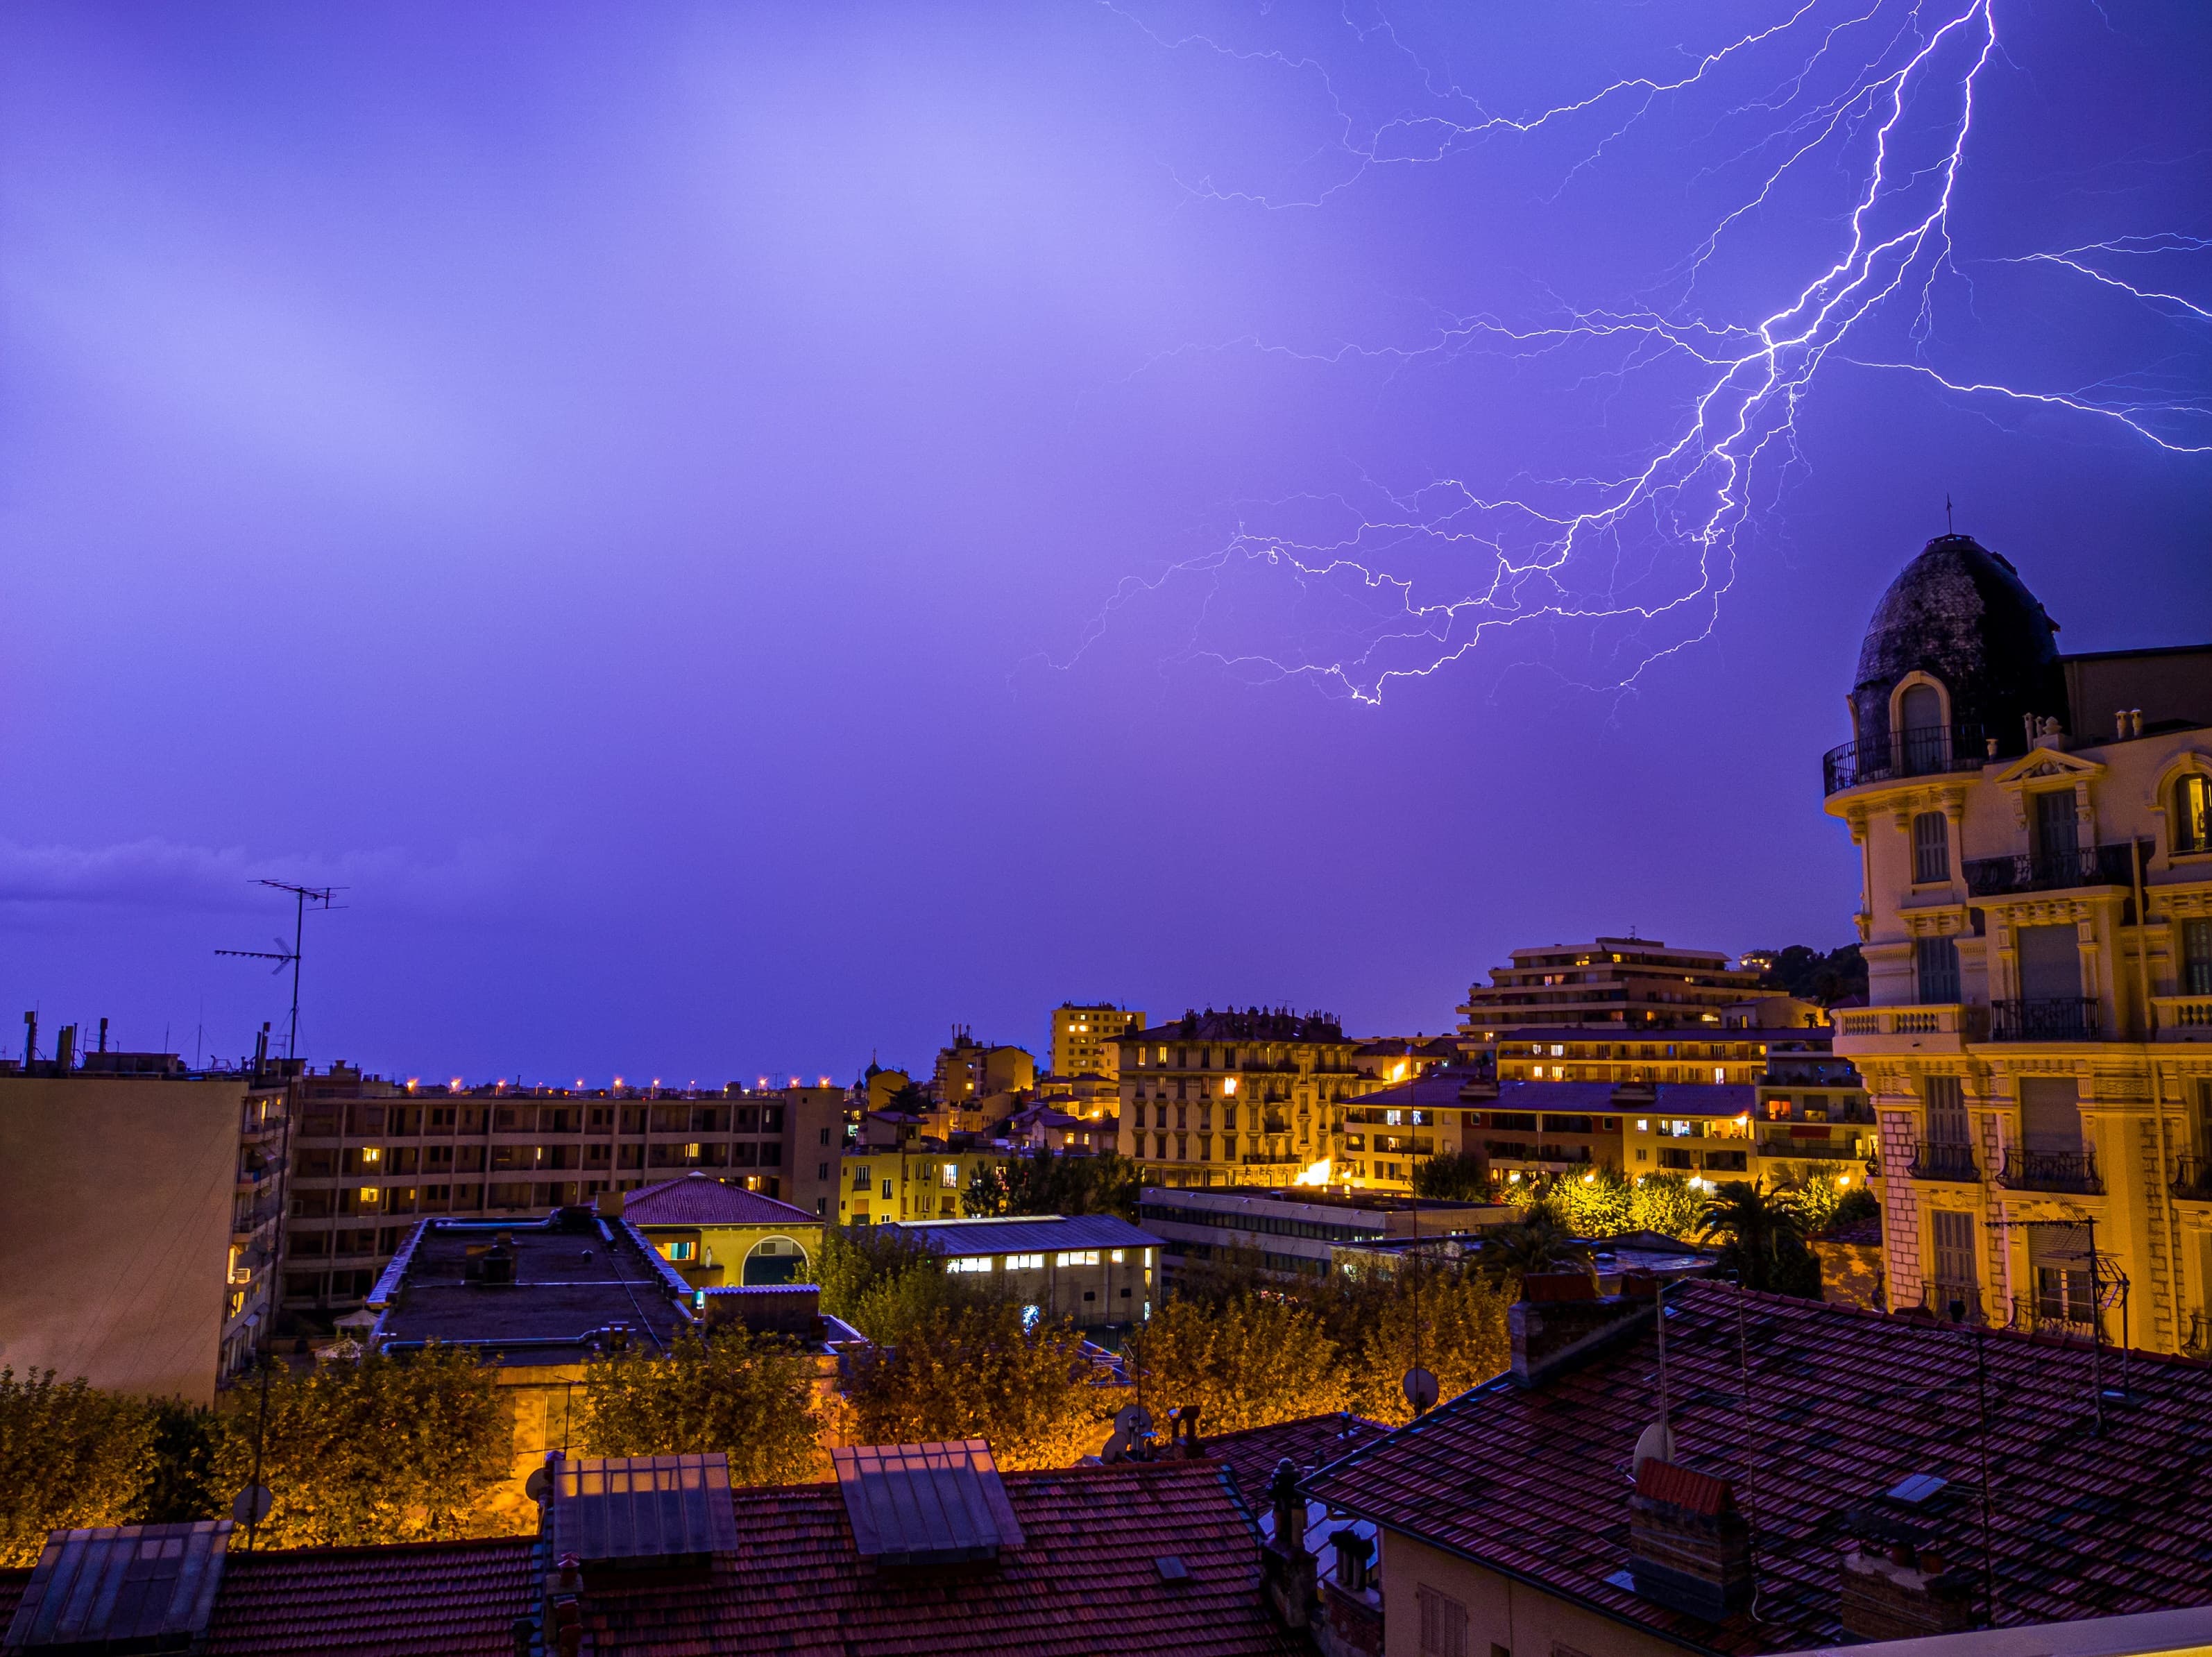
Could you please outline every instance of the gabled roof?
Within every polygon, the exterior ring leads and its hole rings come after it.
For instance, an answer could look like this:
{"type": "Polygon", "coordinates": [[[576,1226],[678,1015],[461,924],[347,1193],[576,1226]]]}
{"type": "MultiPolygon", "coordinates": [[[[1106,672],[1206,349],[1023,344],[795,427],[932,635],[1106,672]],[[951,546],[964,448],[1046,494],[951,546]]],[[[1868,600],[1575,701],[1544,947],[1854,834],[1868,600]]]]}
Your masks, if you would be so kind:
{"type": "MultiPolygon", "coordinates": [[[[1529,1389],[1500,1376],[1310,1479],[1309,1492],[1382,1525],[1698,1651],[1743,1654],[1809,1649],[1839,1642],[1840,1556],[1868,1531],[1863,1513],[1913,1529],[1960,1567],[1981,1569],[1980,1457],[1987,1432],[1996,1622],[2010,1626],[2212,1603],[2212,1364],[2132,1354],[2129,1399],[2106,1403],[2104,1432],[2095,1430],[2093,1353],[2042,1338],[1998,1332],[1985,1336],[1987,1417],[1969,1332],[1692,1280],[1668,1290],[1668,1355],[1676,1462],[1729,1480],[1757,1529],[1758,1618],[1741,1612],[1717,1625],[1662,1607],[1611,1581],[1626,1564],[1630,1460],[1639,1434],[1657,1417],[1656,1339],[1649,1318],[1621,1344],[1529,1389]],[[1914,1473],[1950,1480],[1941,1497],[1909,1508],[1882,1496],[1914,1473]]],[[[2100,1380],[2115,1387],[2118,1366],[2106,1352],[2100,1380]]]]}
{"type": "Polygon", "coordinates": [[[48,1535],[0,1644],[9,1650],[78,1646],[124,1649],[180,1645],[206,1630],[222,1576],[232,1522],[223,1520],[58,1530],[48,1535]]]}
{"type": "Polygon", "coordinates": [[[723,1181],[696,1169],[686,1174],[626,1193],[622,1217],[640,1226],[678,1225],[820,1225],[819,1217],[797,1207],[723,1181]]]}
{"type": "Polygon", "coordinates": [[[241,1552],[230,1557],[208,1636],[207,1657],[288,1657],[310,1651],[332,1657],[513,1657],[514,1620],[536,1614],[541,1602],[544,1564],[536,1537],[334,1549],[241,1552]]]}
{"type": "Polygon", "coordinates": [[[1162,1247],[1164,1240],[1112,1215],[1045,1216],[887,1223],[884,1229],[918,1237],[940,1255],[969,1258],[1004,1253],[1098,1248],[1162,1247]]]}
{"type": "Polygon", "coordinates": [[[833,1484],[746,1490],[737,1506],[738,1551],[716,1559],[705,1583],[585,1593],[580,1605],[588,1651],[619,1651],[625,1657],[699,1657],[705,1653],[775,1652],[787,1657],[848,1657],[857,1651],[899,1657],[956,1653],[1027,1657],[1087,1657],[1102,1651],[1176,1654],[1176,1657],[1303,1657],[1308,1648],[1270,1621],[1259,1599],[1259,1539],[1218,1463],[1184,1460],[1004,1474],[1004,1490],[1024,1541],[992,1564],[882,1570],[860,1561],[843,1500],[833,1484]],[[1176,1559],[1187,1575],[1168,1581],[1158,1562],[1176,1559]]]}

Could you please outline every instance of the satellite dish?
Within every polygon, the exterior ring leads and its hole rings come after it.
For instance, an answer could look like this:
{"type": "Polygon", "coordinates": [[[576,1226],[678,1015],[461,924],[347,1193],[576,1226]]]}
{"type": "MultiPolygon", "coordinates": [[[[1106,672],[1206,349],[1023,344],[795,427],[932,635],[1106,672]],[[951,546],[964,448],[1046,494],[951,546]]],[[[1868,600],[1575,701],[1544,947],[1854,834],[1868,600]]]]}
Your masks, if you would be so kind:
{"type": "Polygon", "coordinates": [[[1655,1422],[1645,1429],[1638,1439],[1632,1457],[1633,1470],[1638,1473],[1645,1460],[1656,1460],[1664,1463],[1672,1463],[1674,1448],[1670,1429],[1662,1422],[1655,1422]]]}
{"type": "Polygon", "coordinates": [[[1153,1429],[1153,1420],[1143,1405],[1133,1404],[1118,1411],[1113,1419],[1116,1436],[1133,1441],[1150,1435],[1153,1429]]]}
{"type": "Polygon", "coordinates": [[[265,1520],[273,1507],[273,1494],[264,1486],[252,1485],[241,1491],[234,1501],[231,1510],[234,1522],[252,1527],[265,1520]]]}
{"type": "Polygon", "coordinates": [[[527,1498],[542,1505],[546,1499],[550,1482],[545,1466],[540,1466],[526,1478],[525,1493],[527,1498]]]}
{"type": "Polygon", "coordinates": [[[1408,1369],[1402,1381],[1402,1391],[1418,1416],[1424,1413],[1436,1404],[1440,1394],[1439,1384],[1435,1375],[1425,1368],[1416,1366],[1408,1369]]]}

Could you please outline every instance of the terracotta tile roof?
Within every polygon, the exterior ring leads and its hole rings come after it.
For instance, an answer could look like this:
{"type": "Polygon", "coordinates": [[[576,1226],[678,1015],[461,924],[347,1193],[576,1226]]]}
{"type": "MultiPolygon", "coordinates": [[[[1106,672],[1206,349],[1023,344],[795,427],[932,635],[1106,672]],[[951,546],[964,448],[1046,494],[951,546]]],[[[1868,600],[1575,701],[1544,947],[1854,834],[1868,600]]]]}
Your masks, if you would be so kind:
{"type": "Polygon", "coordinates": [[[513,1657],[514,1619],[536,1612],[542,1586],[536,1538],[448,1543],[230,1553],[207,1639],[208,1657],[253,1657],[311,1651],[345,1657],[513,1657]]]}
{"type": "Polygon", "coordinates": [[[1387,1434],[1388,1427],[1348,1412],[1334,1412],[1236,1432],[1211,1435],[1203,1440],[1207,1458],[1229,1464],[1243,1502],[1256,1514],[1268,1503],[1268,1490],[1278,1463],[1287,1457],[1304,1476],[1387,1434]]]}
{"type": "Polygon", "coordinates": [[[792,1205],[696,1171],[686,1174],[627,1193],[622,1217],[637,1225],[820,1225],[819,1217],[792,1205]]]}
{"type": "MultiPolygon", "coordinates": [[[[1607,1581],[1626,1563],[1630,1458],[1638,1434],[1656,1417],[1656,1343],[1651,1328],[1530,1390],[1500,1376],[1308,1480],[1313,1496],[1698,1649],[1729,1654],[1804,1649],[1838,1642],[1839,1558],[1872,1516],[1916,1531],[1956,1564],[1980,1570],[1980,1411],[1973,1338],[1956,1329],[1694,1281],[1670,1289],[1668,1348],[1674,1439],[1682,1466],[1729,1479],[1756,1534],[1759,1621],[1741,1613],[1717,1625],[1662,1608],[1607,1581]],[[1948,1488],[1917,1507],[1883,1496],[1915,1473],[1950,1480],[1948,1488]],[[1739,1365],[1739,1309],[1749,1371],[1748,1405],[1739,1365]]],[[[2093,1354],[2046,1339],[1997,1332],[1984,1339],[1995,1621],[2012,1626],[2212,1604],[2212,1363],[2132,1355],[2127,1400],[2107,1400],[2101,1436],[2093,1417],[2093,1354]]],[[[2109,1349],[2100,1358],[2103,1385],[2118,1387],[2119,1363],[2109,1349]]]]}
{"type": "Polygon", "coordinates": [[[636,1657],[711,1657],[732,1652],[771,1651],[793,1656],[940,1657],[945,1652],[1081,1657],[1104,1651],[1173,1652],[1180,1657],[1292,1657],[1304,1648],[1268,1619],[1259,1601],[1259,1541],[1218,1464],[1186,1460],[1004,1474],[1004,1487],[1025,1540],[996,1564],[877,1571],[859,1560],[844,1503],[834,1485],[773,1487],[738,1493],[738,1551],[716,1559],[706,1582],[584,1594],[585,1653],[636,1657]],[[1179,1558],[1188,1579],[1164,1581],[1158,1561],[1179,1558]]]}

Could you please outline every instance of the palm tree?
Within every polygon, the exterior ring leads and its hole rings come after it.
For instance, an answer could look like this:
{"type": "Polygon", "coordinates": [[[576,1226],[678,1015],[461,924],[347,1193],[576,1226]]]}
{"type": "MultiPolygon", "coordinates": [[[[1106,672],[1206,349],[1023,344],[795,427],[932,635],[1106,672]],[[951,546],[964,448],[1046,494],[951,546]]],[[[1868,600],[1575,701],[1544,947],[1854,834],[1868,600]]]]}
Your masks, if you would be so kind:
{"type": "Polygon", "coordinates": [[[1525,1220],[1490,1235],[1481,1247],[1481,1267],[1499,1285],[1532,1275],[1574,1267],[1590,1268],[1590,1251],[1547,1205],[1539,1204],[1531,1207],[1525,1220]]]}
{"type": "Polygon", "coordinates": [[[1766,1193],[1746,1181],[1732,1181],[1721,1185],[1702,1210],[1698,1240],[1702,1242],[1723,1240],[1722,1268],[1733,1271],[1742,1286],[1758,1290],[1817,1296],[1820,1279],[1817,1259],[1807,1250],[1800,1211],[1784,1193],[1766,1193]]]}

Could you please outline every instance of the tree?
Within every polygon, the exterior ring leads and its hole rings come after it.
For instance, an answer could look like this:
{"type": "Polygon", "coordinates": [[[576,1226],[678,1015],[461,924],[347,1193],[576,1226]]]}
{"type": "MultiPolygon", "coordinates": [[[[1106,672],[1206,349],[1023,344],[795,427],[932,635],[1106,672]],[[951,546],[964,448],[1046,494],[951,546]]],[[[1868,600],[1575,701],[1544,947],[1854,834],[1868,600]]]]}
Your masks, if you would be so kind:
{"type": "Polygon", "coordinates": [[[850,1435],[862,1443],[900,1443],[980,1437],[988,1440],[1000,1466],[1012,1468],[1066,1466],[1098,1448],[1111,1406],[1121,1400],[1101,1385],[1071,1324],[1029,1323],[1021,1308],[1002,1298],[941,1307],[853,1360],[843,1389],[850,1435]]]}
{"type": "Polygon", "coordinates": [[[476,1533],[486,1526],[485,1503],[513,1472],[513,1411],[490,1369],[461,1350],[434,1344],[404,1357],[370,1353],[356,1363],[330,1363],[302,1375],[276,1369],[269,1375],[265,1430],[258,1395],[219,1418],[211,1483],[218,1497],[234,1495],[253,1482],[257,1433],[262,1439],[258,1479],[275,1498],[258,1537],[263,1545],[291,1547],[413,1541],[476,1533]]]}
{"type": "Polygon", "coordinates": [[[1859,946],[1852,943],[1826,953],[1797,944],[1777,950],[1753,951],[1771,956],[1772,964],[1763,975],[1760,986],[1826,1005],[1867,992],[1867,970],[1859,946]]]}
{"type": "Polygon", "coordinates": [[[1582,1237],[1600,1238],[1616,1235],[1632,1228],[1633,1188],[1625,1176],[1609,1165],[1600,1165],[1583,1171],[1563,1174],[1553,1181],[1547,1193],[1547,1202],[1570,1231],[1582,1237]]]}
{"type": "Polygon", "coordinates": [[[881,1284],[922,1269],[941,1273],[941,1263],[921,1237],[888,1227],[859,1225],[825,1227],[814,1266],[823,1311],[851,1321],[866,1296],[881,1284]]]}
{"type": "Polygon", "coordinates": [[[1056,1153],[1040,1148],[1027,1156],[977,1168],[962,1198],[963,1213],[969,1217],[1035,1214],[1078,1215],[1109,1212],[1133,1223],[1140,1178],[1137,1163],[1115,1153],[1056,1153]]]}
{"type": "Polygon", "coordinates": [[[1483,1240],[1479,1259],[1480,1267],[1495,1288],[1516,1287],[1526,1276],[1577,1267],[1587,1270],[1591,1266],[1590,1252],[1547,1201],[1531,1206],[1526,1219],[1516,1225],[1504,1228],[1483,1240]]]}
{"type": "Polygon", "coordinates": [[[1500,1374],[1510,1363],[1506,1299],[1481,1272],[1407,1256],[1392,1271],[1340,1284],[1325,1316],[1339,1348],[1349,1354],[1349,1407],[1376,1419],[1398,1423],[1412,1419],[1413,1411],[1402,1388],[1405,1374],[1417,1363],[1437,1377],[1442,1399],[1455,1396],[1500,1374]]]}
{"type": "Polygon", "coordinates": [[[1416,1197],[1437,1200],[1484,1202],[1494,1200],[1492,1178],[1480,1156],[1462,1152],[1445,1152],[1415,1165],[1413,1188],[1416,1197]]]}
{"type": "Polygon", "coordinates": [[[592,1362],[585,1371],[583,1437],[588,1454],[634,1455],[721,1453],[727,1456],[732,1484],[757,1484],[799,1482],[813,1471],[818,1456],[818,1421],[812,1410],[815,1366],[810,1357],[785,1340],[732,1327],[705,1338],[687,1332],[666,1357],[631,1350],[592,1362]]]}
{"type": "Polygon", "coordinates": [[[1349,1403],[1348,1379],[1339,1360],[1339,1345],[1316,1312],[1286,1299],[1246,1295],[1220,1305],[1176,1296],[1127,1339],[1128,1359],[1139,1373],[1146,1402],[1157,1418],[1176,1405],[1197,1405],[1203,1429],[1224,1433],[1342,1409],[1349,1403]]]}
{"type": "Polygon", "coordinates": [[[188,1522],[228,1516],[228,1499],[217,1494],[213,1483],[213,1451],[218,1417],[210,1411],[169,1399],[156,1401],[151,1407],[154,1428],[154,1464],[134,1516],[134,1522],[155,1523],[188,1522]]]}
{"type": "Polygon", "coordinates": [[[1719,1265],[1723,1272],[1733,1272],[1744,1288],[1817,1298],[1820,1291],[1819,1262],[1805,1245],[1802,1223],[1796,1209],[1784,1195],[1766,1193],[1745,1181],[1723,1183],[1706,1204],[1701,1217],[1698,1241],[1725,1240],[1719,1265]]]}
{"type": "Polygon", "coordinates": [[[1631,1208],[1631,1229],[1653,1231],[1685,1241],[1693,1236],[1698,1229],[1704,1200],[1682,1174],[1662,1173],[1641,1176],[1634,1184],[1631,1208]]]}
{"type": "Polygon", "coordinates": [[[37,1372],[19,1381],[11,1369],[0,1369],[0,1567],[33,1564],[50,1530],[123,1524],[133,1517],[155,1466],[155,1411],[141,1399],[94,1390],[82,1377],[58,1383],[53,1371],[37,1372]]]}

